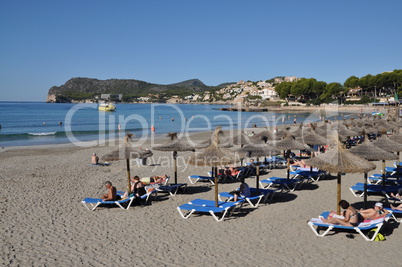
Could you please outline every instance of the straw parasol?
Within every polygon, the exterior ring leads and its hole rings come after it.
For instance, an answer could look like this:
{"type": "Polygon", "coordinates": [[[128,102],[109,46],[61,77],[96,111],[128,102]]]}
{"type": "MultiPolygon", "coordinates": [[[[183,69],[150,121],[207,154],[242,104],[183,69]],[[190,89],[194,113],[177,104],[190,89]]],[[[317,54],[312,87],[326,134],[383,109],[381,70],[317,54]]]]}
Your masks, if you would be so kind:
{"type": "Polygon", "coordinates": [[[329,140],[324,137],[323,136],[318,134],[313,130],[314,131],[312,131],[297,138],[295,139],[298,141],[305,144],[316,145],[325,145],[329,144],[329,140]]]}
{"type": "MultiPolygon", "coordinates": [[[[402,145],[394,141],[387,137],[386,132],[384,129],[381,133],[381,135],[377,140],[373,141],[373,145],[374,145],[377,147],[389,152],[398,152],[402,151],[402,145]]],[[[382,160],[383,176],[383,186],[385,186],[385,177],[386,179],[385,172],[385,160],[382,160]]]]}
{"type": "Polygon", "coordinates": [[[230,150],[225,148],[219,147],[219,136],[221,133],[220,127],[216,127],[215,131],[213,133],[213,137],[211,145],[202,152],[191,155],[188,161],[189,164],[199,166],[212,166],[214,171],[213,171],[215,179],[214,178],[215,188],[215,201],[216,207],[218,204],[218,186],[217,171],[217,166],[225,165],[229,165],[237,162],[241,159],[238,154],[230,150]]]}
{"type": "Polygon", "coordinates": [[[154,154],[149,150],[147,150],[139,148],[132,147],[131,143],[130,145],[130,140],[132,140],[133,134],[129,133],[128,132],[124,139],[124,143],[119,149],[115,150],[110,153],[103,156],[102,155],[102,160],[107,161],[111,161],[126,160],[127,169],[128,189],[128,193],[131,193],[130,176],[130,159],[145,158],[152,156],[154,154]]]}
{"type": "Polygon", "coordinates": [[[253,142],[257,141],[257,142],[261,140],[277,140],[278,138],[276,134],[268,130],[268,128],[264,128],[260,133],[256,134],[250,138],[253,142]]]}
{"type": "MultiPolygon", "coordinates": [[[[219,145],[217,146],[224,148],[228,148],[233,146],[228,138],[225,137],[222,130],[221,131],[221,126],[217,126],[215,131],[217,131],[218,136],[217,136],[219,143],[219,145]]],[[[213,133],[209,139],[204,141],[196,146],[197,149],[201,149],[209,147],[212,143],[214,138],[215,138],[213,133]]]]}
{"type": "Polygon", "coordinates": [[[237,135],[232,137],[229,139],[229,143],[235,144],[236,145],[240,145],[242,148],[245,145],[250,144],[252,143],[249,137],[243,132],[241,132],[241,133],[237,135]]]}
{"type": "Polygon", "coordinates": [[[293,134],[295,136],[301,136],[303,132],[303,125],[304,124],[300,123],[296,130],[292,131],[291,134],[293,134]]]}
{"type": "MultiPolygon", "coordinates": [[[[276,154],[280,153],[277,149],[267,144],[250,144],[248,145],[243,147],[238,150],[237,151],[241,153],[247,153],[247,154],[250,158],[251,156],[260,157],[266,156],[270,154],[276,154]]],[[[259,193],[259,165],[257,162],[256,171],[256,183],[257,193],[259,193]]]]}
{"type": "MultiPolygon", "coordinates": [[[[338,204],[341,199],[341,173],[361,173],[368,172],[375,169],[375,165],[374,164],[351,153],[347,151],[345,147],[341,143],[337,134],[332,132],[331,139],[335,144],[332,149],[313,158],[306,160],[306,164],[317,167],[322,170],[334,173],[337,173],[337,204],[338,204]]],[[[340,214],[340,207],[337,205],[337,210],[340,214]]]]}
{"type": "MultiPolygon", "coordinates": [[[[397,158],[395,154],[388,152],[375,146],[370,142],[368,138],[365,138],[365,139],[362,144],[360,144],[348,150],[350,152],[360,157],[370,161],[381,160],[393,160],[397,158]]],[[[366,208],[367,204],[367,172],[365,172],[364,175],[364,208],[366,208]]]]}
{"type": "MultiPolygon", "coordinates": [[[[312,149],[308,146],[299,142],[295,138],[291,133],[287,133],[285,137],[281,140],[271,143],[271,145],[280,150],[307,150],[312,151],[312,149]]],[[[290,160],[288,157],[287,162],[287,179],[291,178],[290,177],[290,160]]]]}
{"type": "Polygon", "coordinates": [[[166,136],[170,138],[170,142],[167,144],[155,147],[152,149],[163,151],[173,151],[174,169],[174,179],[176,185],[177,183],[177,152],[184,151],[195,151],[195,148],[191,145],[188,142],[179,140],[177,136],[177,133],[170,133],[166,136]]]}

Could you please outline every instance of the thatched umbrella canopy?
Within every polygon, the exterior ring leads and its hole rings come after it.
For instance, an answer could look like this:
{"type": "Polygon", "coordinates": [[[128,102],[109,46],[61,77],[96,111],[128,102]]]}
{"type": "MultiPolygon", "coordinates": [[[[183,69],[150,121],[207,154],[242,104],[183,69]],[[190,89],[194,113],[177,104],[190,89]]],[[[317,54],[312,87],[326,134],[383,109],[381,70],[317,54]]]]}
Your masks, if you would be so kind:
{"type": "MultiPolygon", "coordinates": [[[[377,147],[389,152],[398,152],[402,151],[402,144],[400,144],[388,138],[385,131],[383,131],[382,130],[381,135],[377,140],[373,141],[373,145],[374,145],[377,147]]],[[[383,173],[383,184],[385,187],[385,160],[382,161],[383,173]]]]}
{"type": "Polygon", "coordinates": [[[290,128],[291,127],[286,127],[284,128],[279,131],[275,133],[274,134],[274,138],[278,139],[277,140],[281,139],[285,136],[291,132],[289,132],[290,128]]]}
{"type": "MultiPolygon", "coordinates": [[[[272,154],[276,154],[280,153],[278,150],[271,146],[267,144],[250,144],[243,147],[238,150],[237,151],[241,153],[245,153],[250,157],[254,156],[255,157],[263,157],[272,154]]],[[[256,170],[256,184],[257,192],[258,194],[259,186],[259,166],[257,163],[256,170]]]]}
{"type": "Polygon", "coordinates": [[[218,146],[224,148],[228,148],[233,146],[229,139],[225,137],[222,130],[221,131],[221,126],[217,126],[215,131],[217,135],[216,137],[214,136],[214,132],[209,139],[204,141],[196,146],[197,149],[201,149],[209,147],[212,143],[214,138],[219,138],[218,139],[218,146]]]}
{"type": "Polygon", "coordinates": [[[353,136],[357,135],[357,133],[351,130],[345,126],[340,124],[338,124],[338,127],[334,127],[333,129],[337,131],[338,135],[339,135],[344,139],[345,139],[349,136],[353,136]]]}
{"type": "Polygon", "coordinates": [[[292,131],[291,134],[293,134],[295,136],[301,136],[303,133],[303,123],[300,123],[296,130],[292,131]]]}
{"type": "MultiPolygon", "coordinates": [[[[330,150],[325,153],[321,154],[316,157],[306,160],[306,164],[317,167],[328,172],[337,173],[337,203],[341,200],[341,173],[364,173],[376,169],[374,164],[351,153],[347,151],[345,147],[340,143],[338,135],[332,135],[331,137],[335,143],[334,147],[330,150]]],[[[340,212],[340,208],[337,204],[337,208],[338,213],[340,212]]]]}
{"type": "Polygon", "coordinates": [[[170,138],[170,142],[167,144],[155,147],[152,149],[163,151],[173,151],[174,169],[174,176],[175,184],[177,184],[177,152],[184,151],[195,151],[195,148],[191,145],[188,142],[179,140],[177,136],[177,133],[170,133],[166,136],[170,138]]]}
{"type": "Polygon", "coordinates": [[[316,131],[310,131],[312,132],[303,135],[295,139],[298,141],[305,144],[316,145],[325,145],[329,144],[329,140],[323,136],[316,133],[314,132],[316,131]]]}
{"type": "Polygon", "coordinates": [[[402,151],[402,144],[400,144],[392,140],[383,132],[382,134],[377,140],[373,141],[373,145],[374,145],[380,148],[389,152],[398,152],[402,151]]]}
{"type": "Polygon", "coordinates": [[[268,130],[268,128],[264,128],[264,130],[259,133],[254,135],[255,136],[250,137],[250,140],[254,142],[259,142],[261,140],[277,140],[278,138],[276,134],[268,130]]]}
{"type": "Polygon", "coordinates": [[[402,144],[402,133],[401,135],[400,131],[396,131],[393,135],[389,136],[389,140],[390,138],[391,140],[400,144],[402,144]]]}
{"type": "MultiPolygon", "coordinates": [[[[296,140],[294,136],[292,134],[288,133],[284,138],[280,140],[275,142],[275,141],[271,143],[271,145],[280,150],[307,150],[312,151],[312,149],[308,146],[296,140]]],[[[290,160],[288,157],[287,162],[287,177],[289,180],[290,174],[290,160]]]]}
{"type": "MultiPolygon", "coordinates": [[[[360,157],[370,161],[379,160],[393,160],[397,158],[398,157],[394,154],[381,149],[375,146],[370,142],[368,138],[364,139],[363,143],[349,149],[349,153],[350,152],[360,157]]],[[[366,208],[367,204],[367,172],[365,172],[364,175],[364,208],[366,208]]]]}
{"type": "Polygon", "coordinates": [[[244,132],[241,132],[241,133],[229,139],[229,143],[231,143],[237,145],[243,146],[249,144],[253,143],[252,142],[250,139],[249,135],[248,137],[244,132]]]}
{"type": "Polygon", "coordinates": [[[240,158],[238,154],[228,149],[223,148],[219,147],[219,143],[220,127],[217,127],[213,133],[213,137],[212,144],[201,153],[196,153],[190,156],[188,163],[192,165],[203,166],[212,166],[214,171],[213,171],[215,178],[215,199],[216,207],[218,204],[218,181],[216,172],[217,166],[223,166],[232,164],[240,161],[240,158]]]}
{"type": "Polygon", "coordinates": [[[116,150],[112,151],[112,152],[101,157],[103,161],[111,161],[126,160],[127,169],[128,193],[131,193],[130,176],[130,159],[145,158],[152,156],[154,154],[149,150],[148,150],[140,148],[132,147],[130,143],[132,139],[133,134],[129,133],[125,136],[124,140],[124,144],[116,150]]]}

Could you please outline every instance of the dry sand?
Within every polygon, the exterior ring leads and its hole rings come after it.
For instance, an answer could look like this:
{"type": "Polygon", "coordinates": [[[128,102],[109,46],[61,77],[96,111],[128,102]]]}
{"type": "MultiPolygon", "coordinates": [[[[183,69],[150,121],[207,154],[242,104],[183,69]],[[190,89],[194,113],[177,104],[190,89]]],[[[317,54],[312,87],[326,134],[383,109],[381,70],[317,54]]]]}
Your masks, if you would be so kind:
{"type": "MultiPolygon", "coordinates": [[[[261,205],[256,209],[246,206],[238,213],[222,222],[217,222],[209,215],[193,215],[186,221],[179,216],[176,207],[196,198],[213,199],[213,185],[201,182],[188,186],[187,193],[169,197],[161,195],[150,205],[144,207],[134,206],[127,211],[119,208],[99,208],[94,211],[88,211],[80,204],[84,197],[98,197],[105,191],[101,184],[108,179],[120,190],[126,190],[126,166],[124,161],[114,162],[109,167],[98,167],[88,166],[92,153],[96,152],[101,156],[112,150],[111,146],[85,148],[70,146],[56,146],[48,148],[41,147],[12,149],[0,153],[1,253],[1,264],[9,266],[240,266],[353,266],[396,265],[400,260],[400,243],[402,232],[394,222],[389,223],[387,230],[390,234],[385,242],[368,242],[355,233],[355,239],[347,239],[345,231],[321,238],[314,235],[306,223],[311,217],[317,217],[323,210],[336,210],[336,178],[325,179],[274,199],[271,204],[261,205]]],[[[148,162],[157,166],[132,166],[132,174],[142,177],[167,173],[172,176],[171,152],[154,151],[154,156],[148,162]]],[[[346,174],[342,179],[342,197],[360,208],[362,199],[354,197],[347,189],[355,183],[363,181],[363,174],[346,174]]],[[[190,166],[184,169],[183,162],[192,152],[179,153],[179,182],[188,182],[187,176],[191,174],[205,175],[211,168],[190,166]]],[[[219,191],[229,191],[238,187],[238,183],[219,184],[219,191]]],[[[260,177],[285,176],[285,169],[277,169],[260,177]]],[[[369,202],[372,206],[382,196],[369,196],[369,202]]],[[[246,183],[255,186],[255,178],[247,178],[246,183]]],[[[208,133],[194,135],[198,138],[205,138],[208,133]]],[[[381,164],[376,162],[378,168],[373,172],[379,172],[381,164]]]]}

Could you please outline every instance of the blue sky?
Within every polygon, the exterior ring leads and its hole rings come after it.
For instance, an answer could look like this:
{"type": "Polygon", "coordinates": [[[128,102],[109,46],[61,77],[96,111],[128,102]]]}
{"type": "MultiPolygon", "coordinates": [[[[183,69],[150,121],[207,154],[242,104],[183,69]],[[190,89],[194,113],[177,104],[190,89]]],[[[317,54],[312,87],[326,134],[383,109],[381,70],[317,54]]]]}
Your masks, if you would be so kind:
{"type": "Polygon", "coordinates": [[[209,85],[246,80],[258,81],[280,76],[312,77],[325,82],[343,82],[352,75],[359,77],[402,68],[402,0],[309,1],[289,0],[269,0],[239,1],[235,0],[137,1],[74,0],[64,1],[12,1],[2,0],[0,4],[0,101],[44,101],[50,87],[61,85],[73,77],[137,79],[153,83],[167,84],[197,78],[209,85]]]}

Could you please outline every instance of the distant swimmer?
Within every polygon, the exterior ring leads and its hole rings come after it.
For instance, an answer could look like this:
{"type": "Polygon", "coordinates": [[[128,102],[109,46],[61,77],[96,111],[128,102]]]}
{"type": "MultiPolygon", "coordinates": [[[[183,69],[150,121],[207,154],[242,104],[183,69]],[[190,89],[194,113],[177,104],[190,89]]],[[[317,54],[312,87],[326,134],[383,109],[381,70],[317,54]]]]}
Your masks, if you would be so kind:
{"type": "Polygon", "coordinates": [[[159,119],[162,119],[162,116],[160,116],[159,119]]]}
{"type": "Polygon", "coordinates": [[[43,125],[46,125],[46,122],[43,122],[43,125]]]}
{"type": "Polygon", "coordinates": [[[61,121],[60,120],[59,125],[62,126],[63,122],[61,121]]]}
{"type": "Polygon", "coordinates": [[[120,132],[121,128],[121,124],[118,124],[118,129],[120,132]]]}
{"type": "Polygon", "coordinates": [[[155,128],[153,124],[151,127],[151,130],[154,135],[155,133],[155,128]]]}
{"type": "Polygon", "coordinates": [[[171,121],[174,121],[175,120],[173,116],[171,119],[171,121]]]}

